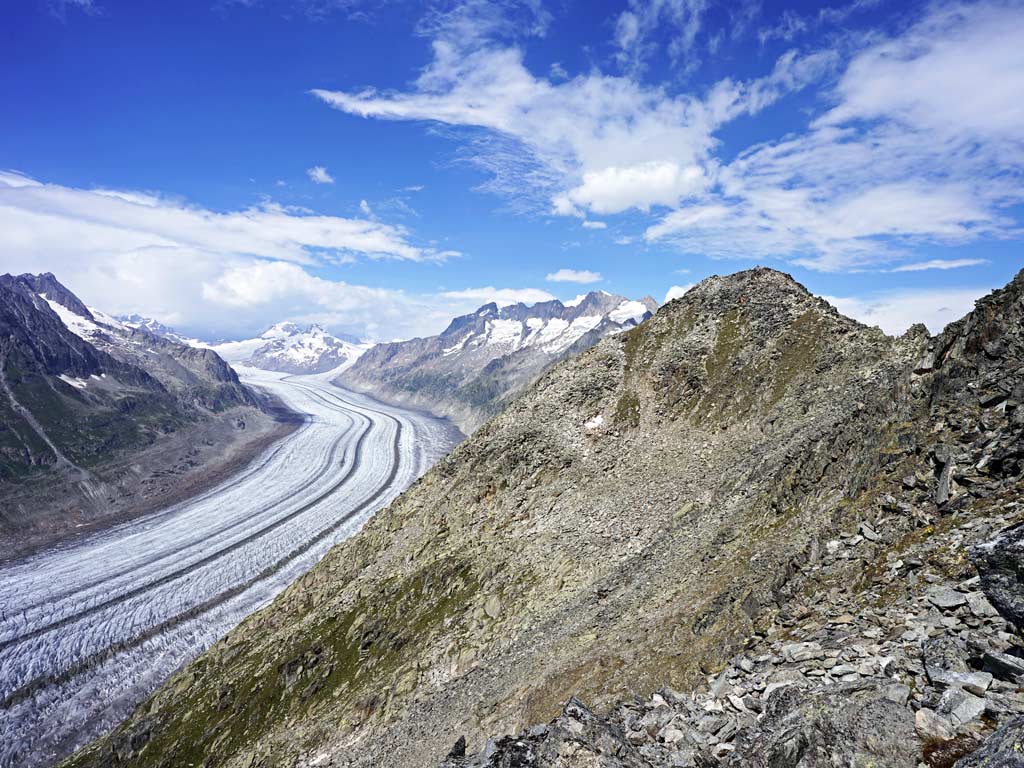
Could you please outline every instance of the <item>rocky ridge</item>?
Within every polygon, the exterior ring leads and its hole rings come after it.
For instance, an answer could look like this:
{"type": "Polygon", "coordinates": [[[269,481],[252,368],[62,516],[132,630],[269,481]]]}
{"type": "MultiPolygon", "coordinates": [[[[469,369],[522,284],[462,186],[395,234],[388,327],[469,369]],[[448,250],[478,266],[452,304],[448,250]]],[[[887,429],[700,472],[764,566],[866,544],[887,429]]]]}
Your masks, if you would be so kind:
{"type": "Polygon", "coordinates": [[[338,383],[389,401],[421,408],[452,419],[467,435],[499,411],[518,393],[537,379],[553,363],[586,350],[606,336],[634,327],[657,311],[657,304],[649,297],[636,301],[597,290],[563,304],[558,300],[528,304],[500,305],[492,302],[467,315],[456,317],[440,335],[376,345],[339,376],[338,383]]]}
{"type": "MultiPolygon", "coordinates": [[[[557,366],[317,567],[166,684],[120,730],[71,759],[71,766],[357,766],[438,764],[481,765],[951,765],[1019,711],[1020,632],[993,609],[1007,604],[991,584],[1007,586],[1013,569],[984,564],[985,542],[1019,520],[1024,380],[1024,274],[935,339],[918,327],[897,340],[848,319],[777,271],[759,269],[707,280],[645,323],[557,366]]],[[[1004,731],[991,745],[995,755],[1016,738],[1004,731]]]]}
{"type": "Polygon", "coordinates": [[[1020,331],[1024,315],[1024,272],[1008,288],[981,301],[973,314],[935,339],[913,369],[925,430],[902,435],[865,515],[820,547],[817,541],[791,565],[797,573],[779,593],[779,609],[750,636],[744,649],[688,694],[665,688],[644,699],[624,701],[599,716],[573,697],[555,720],[487,743],[477,755],[466,756],[463,739],[442,763],[445,768],[481,768],[485,766],[764,766],[869,765],[946,767],[1024,765],[1024,506],[1021,484],[1024,467],[1024,346],[1020,331]]]}

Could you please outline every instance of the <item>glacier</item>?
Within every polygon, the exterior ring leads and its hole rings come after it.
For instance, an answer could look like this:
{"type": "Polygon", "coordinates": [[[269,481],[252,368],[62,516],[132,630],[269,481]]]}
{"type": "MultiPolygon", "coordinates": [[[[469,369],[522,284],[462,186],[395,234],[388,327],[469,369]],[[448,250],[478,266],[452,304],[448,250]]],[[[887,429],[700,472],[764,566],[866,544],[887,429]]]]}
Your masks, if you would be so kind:
{"type": "Polygon", "coordinates": [[[424,414],[384,405],[331,384],[327,375],[296,376],[241,368],[243,381],[271,392],[306,418],[301,428],[271,447],[242,472],[198,496],[148,516],[0,568],[0,767],[7,768],[49,765],[123,720],[131,709],[180,666],[199,654],[248,614],[265,605],[290,582],[314,565],[330,547],[355,533],[375,511],[388,504],[457,442],[460,433],[447,423],[424,414]]]}

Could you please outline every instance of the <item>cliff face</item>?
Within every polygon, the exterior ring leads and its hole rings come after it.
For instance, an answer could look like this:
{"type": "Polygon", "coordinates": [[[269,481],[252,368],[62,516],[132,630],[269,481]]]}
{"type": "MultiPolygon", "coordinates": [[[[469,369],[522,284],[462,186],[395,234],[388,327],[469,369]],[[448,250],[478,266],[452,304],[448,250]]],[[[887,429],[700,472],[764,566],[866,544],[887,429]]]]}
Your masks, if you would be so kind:
{"type": "MultiPolygon", "coordinates": [[[[705,689],[707,677],[736,667],[746,674],[774,674],[765,658],[738,665],[739,651],[822,630],[834,609],[891,589],[898,598],[915,599],[909,586],[893,579],[885,554],[940,532],[939,520],[979,503],[975,518],[989,519],[981,502],[1011,488],[1020,472],[1020,322],[1024,275],[936,340],[919,328],[896,340],[843,317],[780,272],[761,269],[706,280],[643,324],[557,366],[317,567],[166,684],[119,730],[72,759],[68,765],[205,766],[342,765],[418,766],[439,762],[461,736],[473,752],[492,736],[549,720],[573,694],[602,708],[636,692],[705,689]]],[[[587,733],[614,751],[566,765],[686,765],[638,751],[632,763],[614,749],[625,720],[595,724],[577,712],[568,743],[581,756],[587,733]]],[[[528,762],[493,747],[476,761],[482,765],[548,765],[556,762],[528,762]]],[[[708,740],[698,758],[727,759],[729,739],[708,740]]],[[[919,754],[923,743],[911,723],[900,755],[919,754]]],[[[663,724],[642,730],[656,743],[663,724]]]]}

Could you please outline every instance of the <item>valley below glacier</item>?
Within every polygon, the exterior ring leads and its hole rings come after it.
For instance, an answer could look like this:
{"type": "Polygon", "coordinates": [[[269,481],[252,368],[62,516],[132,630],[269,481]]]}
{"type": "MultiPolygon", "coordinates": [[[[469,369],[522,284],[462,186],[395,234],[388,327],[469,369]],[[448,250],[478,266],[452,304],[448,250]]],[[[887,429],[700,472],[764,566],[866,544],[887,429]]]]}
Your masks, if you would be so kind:
{"type": "Polygon", "coordinates": [[[238,474],[198,496],[140,519],[5,566],[0,573],[0,768],[50,765],[120,722],[132,708],[181,665],[199,654],[248,614],[267,604],[277,593],[318,561],[330,547],[355,533],[374,512],[389,503],[462,438],[452,425],[427,415],[382,404],[330,384],[326,376],[296,376],[241,369],[243,380],[280,398],[290,408],[306,416],[303,426],[271,447],[238,474]]]}

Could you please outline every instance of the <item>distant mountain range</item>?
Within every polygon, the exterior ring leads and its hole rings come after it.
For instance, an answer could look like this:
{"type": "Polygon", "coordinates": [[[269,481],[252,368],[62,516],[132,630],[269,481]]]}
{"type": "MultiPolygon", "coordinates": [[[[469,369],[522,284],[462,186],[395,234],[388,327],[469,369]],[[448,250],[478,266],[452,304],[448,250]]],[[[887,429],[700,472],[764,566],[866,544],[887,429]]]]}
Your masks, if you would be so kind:
{"type": "Polygon", "coordinates": [[[596,290],[566,303],[555,300],[527,306],[521,303],[502,307],[490,302],[473,313],[455,318],[444,332],[436,336],[375,345],[335,379],[343,385],[389,401],[419,407],[450,418],[468,434],[500,410],[514,395],[536,380],[552,363],[590,348],[602,338],[638,325],[658,310],[656,302],[648,297],[638,301],[596,290]]]}
{"type": "Polygon", "coordinates": [[[187,338],[158,321],[137,315],[119,317],[121,324],[194,346],[212,349],[231,364],[291,374],[335,373],[334,382],[395,404],[421,408],[449,418],[468,434],[497,412],[524,387],[532,383],[554,362],[588,349],[604,337],[638,325],[657,311],[657,303],[650,296],[638,301],[597,290],[567,302],[555,301],[500,306],[490,302],[472,313],[455,318],[440,335],[379,344],[363,342],[354,337],[331,333],[322,326],[280,322],[257,337],[238,341],[208,342],[187,338]]]}
{"type": "Polygon", "coordinates": [[[342,369],[351,364],[372,345],[347,334],[332,334],[319,324],[302,325],[292,322],[280,322],[272,326],[257,337],[242,340],[210,342],[188,337],[155,319],[136,314],[118,316],[117,320],[124,325],[151,333],[166,339],[199,348],[210,349],[231,364],[291,374],[319,374],[342,369]]]}
{"type": "Polygon", "coordinates": [[[223,342],[210,345],[217,353],[230,362],[266,370],[297,374],[311,374],[322,373],[350,365],[372,345],[349,336],[332,335],[321,326],[315,324],[302,326],[291,322],[282,322],[271,327],[257,338],[240,341],[223,342]]]}

